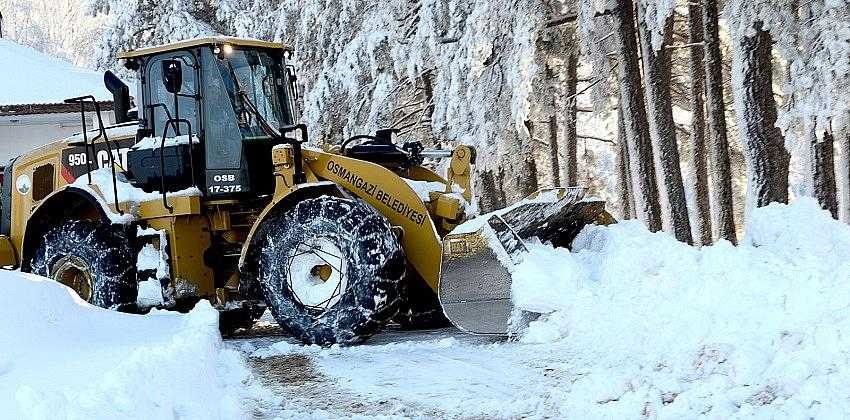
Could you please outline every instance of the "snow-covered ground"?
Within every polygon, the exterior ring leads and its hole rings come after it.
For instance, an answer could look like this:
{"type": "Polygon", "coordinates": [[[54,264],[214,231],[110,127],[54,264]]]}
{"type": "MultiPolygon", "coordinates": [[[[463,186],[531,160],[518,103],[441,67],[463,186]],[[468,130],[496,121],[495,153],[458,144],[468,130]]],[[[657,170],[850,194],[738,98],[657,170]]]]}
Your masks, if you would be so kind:
{"type": "Polygon", "coordinates": [[[244,417],[245,405],[263,391],[251,381],[251,375],[238,353],[224,348],[218,332],[217,313],[209,304],[200,304],[188,315],[159,311],[146,316],[128,315],[94,307],[82,301],[69,289],[57,283],[36,276],[0,270],[0,283],[4,289],[0,296],[0,419],[143,419],[204,418],[231,419],[244,417]]]}
{"type": "Polygon", "coordinates": [[[843,391],[850,383],[850,228],[829,218],[812,200],[801,200],[791,206],[773,205],[753,213],[746,238],[738,248],[726,243],[700,249],[678,243],[665,233],[648,233],[638,222],[585,229],[572,253],[537,244],[515,272],[514,299],[519,306],[547,313],[512,343],[460,335],[452,330],[407,335],[396,332],[379,336],[363,347],[325,349],[301,346],[289,340],[253,340],[233,342],[256,366],[297,364],[300,369],[261,369],[263,377],[280,378],[283,392],[334,415],[373,413],[408,416],[449,417],[657,418],[722,418],[751,416],[775,418],[843,418],[850,414],[850,399],[843,391]]]}
{"type": "Polygon", "coordinates": [[[584,230],[571,253],[536,243],[515,272],[514,299],[519,307],[546,312],[513,342],[464,335],[454,329],[410,333],[391,329],[361,346],[323,348],[302,345],[280,334],[220,341],[214,327],[214,312],[204,304],[187,316],[161,313],[140,317],[98,310],[73,299],[63,287],[17,274],[5,274],[1,280],[11,285],[0,299],[0,408],[0,417],[47,418],[129,417],[162,418],[337,418],[341,417],[494,418],[727,418],[754,416],[764,418],[844,418],[850,415],[850,399],[844,391],[850,383],[850,229],[822,212],[812,200],[801,200],[792,205],[774,205],[754,211],[746,237],[738,248],[725,243],[699,249],[680,244],[664,233],[650,233],[634,221],[584,230]]]}

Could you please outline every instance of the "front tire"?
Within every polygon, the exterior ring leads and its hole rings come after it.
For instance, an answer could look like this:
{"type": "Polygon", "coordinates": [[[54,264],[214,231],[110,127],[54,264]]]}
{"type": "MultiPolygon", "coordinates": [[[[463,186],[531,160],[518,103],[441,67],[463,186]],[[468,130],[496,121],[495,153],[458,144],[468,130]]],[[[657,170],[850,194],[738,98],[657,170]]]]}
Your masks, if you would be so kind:
{"type": "Polygon", "coordinates": [[[63,223],[49,230],[36,249],[30,265],[31,272],[54,280],[64,284],[74,290],[81,298],[94,305],[110,309],[119,309],[124,306],[135,304],[137,296],[136,267],[136,256],[133,252],[127,230],[122,226],[108,224],[86,220],[71,220],[63,223]]]}
{"type": "Polygon", "coordinates": [[[436,329],[449,326],[450,322],[445,316],[437,294],[422,279],[417,276],[412,276],[407,279],[407,283],[400,306],[399,312],[393,319],[402,329],[409,330],[436,329]]]}
{"type": "Polygon", "coordinates": [[[268,306],[278,323],[304,342],[310,344],[328,345],[337,344],[347,345],[359,343],[379,331],[398,310],[401,282],[405,273],[406,259],[388,221],[362,201],[326,196],[301,201],[286,211],[270,216],[260,228],[259,239],[255,245],[258,249],[257,274],[268,306]]]}

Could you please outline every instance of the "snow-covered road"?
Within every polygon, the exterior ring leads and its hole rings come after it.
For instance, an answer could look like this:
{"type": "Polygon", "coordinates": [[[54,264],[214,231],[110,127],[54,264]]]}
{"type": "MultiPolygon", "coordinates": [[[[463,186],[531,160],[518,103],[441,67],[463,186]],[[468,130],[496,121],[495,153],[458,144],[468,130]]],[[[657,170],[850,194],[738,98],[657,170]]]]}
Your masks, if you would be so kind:
{"type": "Polygon", "coordinates": [[[429,418],[506,417],[534,417],[557,416],[562,406],[561,398],[580,374],[558,349],[548,346],[523,344],[467,335],[453,328],[412,332],[390,329],[358,347],[322,349],[302,346],[293,339],[277,335],[227,340],[227,345],[243,353],[257,377],[277,397],[255,404],[254,412],[263,417],[299,417],[310,414],[319,417],[377,416],[429,418]]]}

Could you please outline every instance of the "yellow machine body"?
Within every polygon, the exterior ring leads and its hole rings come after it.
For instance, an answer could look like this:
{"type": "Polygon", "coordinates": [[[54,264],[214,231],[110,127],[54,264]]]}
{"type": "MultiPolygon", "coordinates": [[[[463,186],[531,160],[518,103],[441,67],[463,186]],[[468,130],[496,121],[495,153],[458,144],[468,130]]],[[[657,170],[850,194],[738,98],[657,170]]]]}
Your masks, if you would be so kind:
{"type": "MultiPolygon", "coordinates": [[[[531,235],[553,241],[572,237],[585,223],[610,223],[601,202],[581,202],[584,190],[560,188],[531,197],[531,202],[492,216],[484,228],[453,234],[456,227],[467,221],[473,197],[471,179],[476,150],[462,144],[450,151],[428,150],[432,157],[451,159],[442,175],[425,166],[422,145],[415,153],[389,142],[380,144],[405,157],[404,165],[384,165],[340,151],[345,145],[322,149],[301,143],[266,127],[278,143],[268,144],[270,167],[262,166],[261,180],[268,181],[256,194],[215,195],[193,191],[126,194],[130,179],[140,179],[128,169],[128,150],[142,139],[157,135],[131,122],[77,135],[30,151],[13,160],[5,170],[0,198],[0,266],[28,271],[38,246],[52,228],[68,221],[85,220],[131,226],[135,245],[157,249],[168,267],[167,284],[174,299],[185,299],[189,304],[205,298],[222,308],[246,298],[245,283],[259,280],[245,275],[261,224],[306,199],[327,196],[358,198],[385,217],[406,255],[406,281],[423,282],[440,300],[447,316],[463,329],[478,333],[503,333],[509,309],[510,280],[501,254],[514,252],[531,235]],[[502,244],[492,241],[493,231],[502,244]],[[552,200],[541,199],[544,194],[552,195],[552,200]]],[[[168,58],[192,48],[204,54],[226,54],[234,49],[280,53],[288,48],[281,44],[230,38],[208,38],[123,53],[119,57],[137,66],[148,57],[168,58]]],[[[162,72],[180,64],[180,60],[163,60],[162,72]]],[[[195,167],[191,163],[192,187],[197,187],[195,167]]],[[[159,163],[160,178],[165,186],[164,163],[159,163]]],[[[84,107],[81,97],[68,100],[84,107]]],[[[182,95],[199,101],[203,95],[182,95]]],[[[194,153],[189,134],[189,156],[194,153]]],[[[182,85],[177,76],[176,95],[182,85]]],[[[302,129],[306,138],[306,126],[291,125],[302,129]]],[[[207,164],[217,159],[206,155],[207,164]]],[[[159,159],[166,155],[160,145],[159,159]]],[[[265,148],[260,159],[266,164],[265,148]]]]}

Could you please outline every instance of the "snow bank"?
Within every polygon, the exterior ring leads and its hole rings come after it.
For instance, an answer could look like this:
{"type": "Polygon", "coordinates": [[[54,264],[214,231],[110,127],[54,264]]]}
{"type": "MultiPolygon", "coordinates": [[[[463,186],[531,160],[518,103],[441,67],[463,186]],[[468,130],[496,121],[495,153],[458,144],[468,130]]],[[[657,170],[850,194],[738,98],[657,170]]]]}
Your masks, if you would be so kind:
{"type": "Polygon", "coordinates": [[[234,350],[223,350],[217,324],[217,312],[204,301],[187,315],[156,311],[147,316],[127,315],[90,306],[62,285],[36,276],[0,270],[0,280],[4,290],[0,297],[0,403],[3,418],[39,419],[79,419],[102,418],[152,419],[163,418],[214,418],[231,419],[245,417],[240,408],[240,401],[247,396],[250,374],[234,350]]]}
{"type": "Polygon", "coordinates": [[[603,401],[597,410],[586,414],[614,413],[635,416],[641,411],[666,417],[690,417],[704,412],[716,418],[754,414],[787,417],[826,417],[850,413],[850,399],[835,392],[850,385],[850,237],[850,227],[834,220],[811,199],[803,199],[792,205],[775,204],[755,210],[748,224],[748,235],[737,248],[726,242],[698,249],[678,242],[665,233],[649,233],[640,223],[629,221],[606,227],[587,227],[576,240],[573,252],[532,243],[531,252],[515,270],[513,297],[515,305],[525,310],[546,313],[530,324],[520,340],[529,343],[557,342],[594,365],[570,398],[579,401],[603,401]]]}

